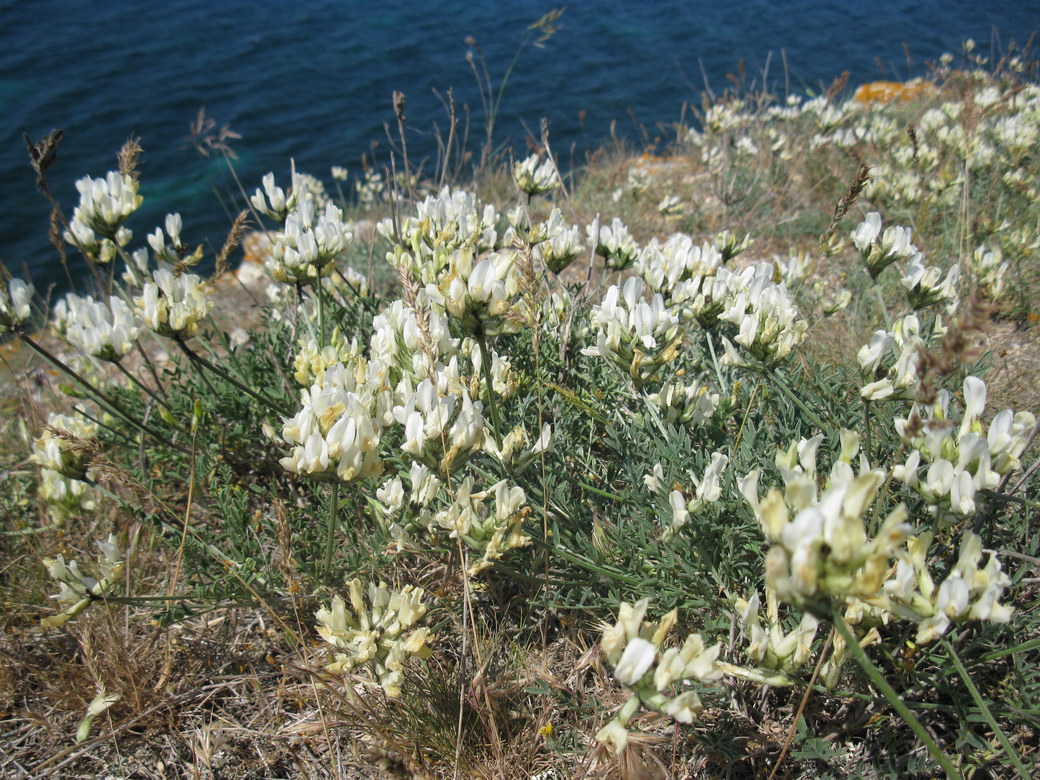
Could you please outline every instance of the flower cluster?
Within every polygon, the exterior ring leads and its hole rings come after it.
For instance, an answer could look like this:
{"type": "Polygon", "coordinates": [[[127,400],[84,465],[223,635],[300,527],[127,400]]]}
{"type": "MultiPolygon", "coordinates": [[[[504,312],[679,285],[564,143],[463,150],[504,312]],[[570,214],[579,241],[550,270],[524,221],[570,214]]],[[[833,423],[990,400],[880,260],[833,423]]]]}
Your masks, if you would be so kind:
{"type": "Polygon", "coordinates": [[[538,155],[531,155],[522,161],[514,164],[513,175],[518,187],[529,196],[540,194],[550,191],[560,185],[560,178],[555,165],[551,159],[547,158],[539,164],[538,155]]]}
{"type": "Polygon", "coordinates": [[[880,214],[876,212],[869,212],[865,219],[852,233],[852,241],[861,254],[872,279],[876,279],[885,268],[900,259],[908,259],[917,253],[916,247],[911,244],[911,232],[909,228],[893,226],[887,227],[882,234],[882,222],[880,214]]]}
{"type": "Polygon", "coordinates": [[[997,301],[1002,297],[1005,289],[1005,277],[1009,267],[1009,263],[1005,261],[1000,247],[981,246],[975,249],[971,265],[971,271],[978,286],[990,300],[997,301]]]}
{"type": "Polygon", "coordinates": [[[971,516],[977,510],[976,498],[979,491],[995,489],[1003,476],[1020,467],[1019,459],[1036,424],[1034,414],[1006,409],[995,416],[986,431],[980,419],[985,409],[987,390],[985,383],[977,377],[968,376],[963,383],[964,410],[959,424],[951,417],[950,392],[941,389],[934,404],[923,410],[916,404],[908,417],[896,419],[896,430],[909,441],[911,451],[906,462],[893,468],[893,476],[921,495],[928,504],[930,511],[941,519],[956,519],[971,516]]]}
{"type": "MultiPolygon", "coordinates": [[[[785,286],[772,281],[774,270],[770,263],[760,263],[740,270],[731,288],[736,291],[730,298],[724,311],[719,315],[719,319],[734,325],[739,329],[733,340],[746,350],[754,362],[770,367],[785,359],[804,338],[809,324],[801,318],[785,286]]],[[[724,339],[726,350],[725,361],[735,365],[749,365],[748,360],[735,349],[728,339],[724,339]]]]}
{"type": "Polygon", "coordinates": [[[40,484],[38,490],[38,496],[47,506],[49,516],[56,527],[62,527],[68,518],[84,512],[91,512],[96,506],[88,484],[80,480],[67,477],[56,471],[42,467],[40,475],[40,484]]]}
{"type": "MultiPolygon", "coordinates": [[[[926,556],[932,540],[931,532],[914,536],[906,510],[901,504],[886,517],[873,539],[866,532],[865,519],[885,477],[883,470],[871,469],[861,455],[859,476],[855,476],[851,465],[858,452],[858,437],[850,431],[841,431],[841,451],[819,496],[815,475],[816,450],[823,437],[800,441],[776,460],[785,481],[785,490],[771,489],[761,501],[756,490],[760,472],[752,471],[739,486],[761,522],[764,534],[772,545],[766,557],[766,585],[780,600],[794,604],[820,618],[829,618],[831,609],[843,608],[845,620],[855,625],[866,622],[887,623],[897,618],[918,624],[917,642],[931,642],[943,633],[953,620],[973,619],[1006,622],[1011,612],[997,602],[1008,581],[994,555],[980,570],[981,544],[972,532],[965,535],[958,564],[942,586],[935,588],[926,556]]],[[[846,649],[837,645],[830,665],[825,671],[825,681],[833,685],[846,649]]],[[[871,628],[859,643],[877,641],[879,635],[871,628]]]]}
{"type": "Polygon", "coordinates": [[[86,354],[99,359],[116,362],[131,350],[138,337],[141,327],[141,317],[121,298],[114,295],[109,297],[108,304],[88,296],[83,297],[70,293],[56,304],[53,315],[55,326],[68,342],[86,354]]]}
{"type": "Polygon", "coordinates": [[[869,402],[892,398],[911,399],[915,397],[919,382],[918,365],[922,348],[944,332],[939,319],[934,320],[929,333],[922,334],[920,320],[916,314],[909,314],[896,322],[892,331],[881,329],[873,334],[870,341],[857,352],[857,360],[863,372],[864,383],[860,395],[869,402]]]}
{"type": "Polygon", "coordinates": [[[48,418],[47,428],[43,434],[34,441],[32,460],[43,469],[55,472],[66,478],[82,481],[86,475],[93,447],[93,443],[97,436],[98,426],[94,423],[80,417],[55,413],[51,413],[48,418]]]}
{"type": "Polygon", "coordinates": [[[195,274],[179,273],[163,264],[152,272],[152,280],[144,285],[141,295],[134,299],[137,313],[147,326],[157,334],[173,338],[190,338],[197,334],[200,321],[208,315],[214,303],[207,299],[204,281],[195,274]]]}
{"type": "Polygon", "coordinates": [[[302,409],[292,418],[284,422],[281,438],[293,447],[291,454],[280,461],[287,471],[324,479],[337,478],[346,482],[380,475],[383,467],[379,447],[388,399],[379,380],[379,371],[373,369],[364,357],[359,357],[349,364],[336,364],[324,370],[311,387],[301,392],[302,409]]]}
{"type": "Polygon", "coordinates": [[[723,673],[716,663],[721,644],[707,647],[699,634],[690,634],[681,647],[662,648],[667,636],[678,619],[674,610],[663,617],[659,623],[643,623],[649,600],[644,598],[633,605],[622,601],[616,625],[604,625],[601,647],[619,682],[633,692],[616,716],[596,734],[596,741],[611,746],[615,753],[621,753],[628,744],[628,724],[642,706],[661,713],[681,723],[690,723],[703,708],[696,691],[690,690],[674,695],[670,692],[675,684],[689,685],[692,681],[707,682],[719,679],[723,673]]]}
{"type": "Polygon", "coordinates": [[[115,537],[110,535],[105,542],[98,542],[100,553],[95,569],[96,577],[89,576],[82,573],[76,561],[65,562],[64,557],[60,555],[53,559],[44,558],[43,562],[50,576],[61,584],[60,592],[52,597],[64,608],[59,614],[41,619],[41,628],[59,628],[81,612],[94,601],[102,599],[121,578],[124,567],[123,554],[117,546],[115,537]]]}
{"type": "Polygon", "coordinates": [[[368,606],[364,602],[362,582],[355,577],[348,585],[350,609],[339,595],[335,596],[329,606],[316,611],[319,636],[335,648],[334,661],[326,666],[327,671],[337,673],[348,672],[369,663],[387,696],[396,697],[400,695],[405,663],[412,657],[425,658],[431,653],[428,644],[432,639],[428,627],[412,628],[426,614],[427,606],[423,603],[424,589],[408,586],[391,592],[384,583],[368,585],[368,606]]]}
{"type": "Polygon", "coordinates": [[[17,278],[11,278],[8,283],[6,289],[0,285],[0,334],[8,332],[23,324],[31,315],[31,303],[34,292],[34,286],[17,278]]]}
{"type": "Polygon", "coordinates": [[[300,341],[293,363],[293,377],[298,384],[304,387],[308,387],[314,384],[325,385],[325,372],[337,364],[348,364],[360,355],[361,348],[356,337],[348,342],[339,329],[335,328],[327,344],[320,348],[315,338],[308,336],[300,341]]]}
{"type": "Polygon", "coordinates": [[[607,291],[601,303],[593,308],[592,319],[596,327],[596,346],[583,349],[584,354],[601,357],[614,363],[631,376],[640,387],[660,370],[662,366],[676,359],[684,335],[674,314],[666,308],[662,296],[656,293],[649,303],[643,299],[645,284],[637,277],[631,277],[622,285],[612,285],[607,291]]]}
{"type": "Polygon", "coordinates": [[[555,235],[540,243],[536,249],[536,255],[549,270],[558,274],[588,251],[579,226],[574,225],[568,228],[563,228],[555,235]]]}
{"type": "Polygon", "coordinates": [[[441,275],[436,283],[429,283],[426,288],[429,298],[459,322],[467,333],[489,336],[515,332],[520,328],[520,314],[517,302],[519,290],[519,279],[516,269],[517,256],[515,252],[491,253],[478,259],[472,248],[462,248],[452,252],[441,275]]]}
{"type": "Polygon", "coordinates": [[[343,220],[342,212],[334,203],[328,203],[319,214],[315,199],[305,189],[295,200],[293,207],[287,210],[282,230],[275,234],[270,252],[265,261],[271,274],[277,281],[298,285],[310,285],[328,275],[338,255],[345,250],[352,238],[352,234],[343,220]]]}
{"type": "Polygon", "coordinates": [[[455,250],[468,247],[477,256],[497,248],[498,231],[496,227],[499,217],[494,205],[480,203],[475,194],[462,190],[452,190],[446,187],[436,196],[430,196],[416,205],[416,216],[408,216],[401,220],[397,234],[392,220],[384,220],[377,225],[377,231],[395,244],[394,250],[387,254],[387,260],[394,266],[407,265],[421,284],[438,283],[448,264],[448,260],[455,250]]]}
{"type": "Polygon", "coordinates": [[[946,303],[949,309],[955,309],[958,304],[957,287],[960,275],[960,267],[956,263],[951,267],[943,280],[941,268],[925,265],[923,254],[918,252],[912,255],[901,281],[906,291],[908,301],[913,309],[917,311],[939,303],[946,303]]]}
{"type": "Polygon", "coordinates": [[[114,252],[99,251],[98,234],[112,246],[111,242],[124,247],[132,237],[130,231],[122,227],[127,218],[139,207],[143,199],[138,194],[138,182],[131,176],[112,171],[105,178],[93,179],[85,176],[76,182],[76,187],[80,194],[80,202],[75,209],[64,237],[87,255],[98,261],[106,262],[114,256],[114,252]]]}
{"type": "Polygon", "coordinates": [[[621,220],[615,217],[609,226],[600,224],[598,217],[586,230],[590,244],[594,246],[596,253],[605,259],[607,268],[614,270],[623,270],[632,266],[638,258],[639,248],[621,220]]]}
{"type": "Polygon", "coordinates": [[[748,599],[737,599],[735,605],[738,617],[748,643],[746,653],[748,658],[761,668],[778,671],[786,675],[795,674],[812,656],[812,647],[820,620],[809,612],[804,612],[798,625],[789,631],[785,631],[779,614],[779,600],[775,591],[767,586],[765,591],[766,599],[765,623],[759,613],[761,601],[757,592],[748,599]]]}
{"type": "Polygon", "coordinates": [[[876,595],[881,586],[890,560],[912,530],[905,522],[908,513],[901,506],[888,516],[875,538],[867,536],[865,518],[884,479],[884,471],[868,469],[861,461],[861,473],[856,477],[850,464],[858,450],[858,439],[852,432],[844,431],[842,453],[835,462],[822,494],[818,495],[815,473],[816,450],[823,436],[801,441],[777,458],[786,486],[784,491],[773,488],[760,501],[757,488],[760,471],[752,471],[740,483],[741,491],[753,509],[771,546],[766,558],[766,583],[780,599],[826,617],[829,602],[850,597],[868,599],[876,595]]]}
{"type": "Polygon", "coordinates": [[[672,425],[676,424],[694,427],[706,424],[712,419],[719,405],[720,397],[718,393],[712,392],[708,385],[696,379],[689,383],[677,382],[664,383],[656,392],[648,393],[647,398],[660,410],[664,423],[672,425]]]}

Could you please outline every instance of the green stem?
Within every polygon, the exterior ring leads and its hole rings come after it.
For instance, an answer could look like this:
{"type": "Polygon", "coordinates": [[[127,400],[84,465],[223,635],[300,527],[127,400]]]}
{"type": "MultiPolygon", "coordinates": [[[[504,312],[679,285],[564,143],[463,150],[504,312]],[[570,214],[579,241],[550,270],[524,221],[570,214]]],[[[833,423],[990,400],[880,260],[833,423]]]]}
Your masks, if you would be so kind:
{"type": "Polygon", "coordinates": [[[318,331],[317,344],[319,352],[325,347],[325,301],[324,288],[320,275],[315,284],[317,300],[318,320],[318,331]]]}
{"type": "Polygon", "coordinates": [[[769,376],[781,390],[819,431],[826,431],[827,427],[820,419],[786,384],[772,368],[768,368],[767,372],[769,376]]]}
{"type": "Polygon", "coordinates": [[[97,389],[79,374],[47,350],[20,331],[15,331],[18,338],[50,363],[81,385],[94,401],[159,442],[185,454],[190,451],[186,448],[176,444],[127,413],[111,399],[97,389]]]}
{"type": "Polygon", "coordinates": [[[339,493],[339,482],[337,481],[332,488],[331,498],[325,543],[325,557],[323,567],[323,578],[326,586],[330,583],[334,553],[334,541],[338,515],[339,493]]]}
{"type": "Polygon", "coordinates": [[[172,413],[172,410],[168,403],[162,399],[153,391],[145,385],[123,366],[121,362],[117,361],[113,361],[117,368],[135,385],[143,392],[150,397],[157,403],[168,411],[172,413]]]}
{"type": "Polygon", "coordinates": [[[1027,780],[1032,776],[1025,768],[1018,753],[1014,748],[992,714],[987,704],[981,695],[949,640],[943,638],[942,643],[946,649],[958,673],[981,712],[1021,777],[1027,780]]]}
{"type": "Polygon", "coordinates": [[[288,416],[286,411],[282,410],[276,402],[259,394],[232,377],[226,372],[193,350],[178,336],[174,340],[187,357],[231,384],[255,400],[263,404],[276,413],[284,416],[288,416]]]}
{"type": "Polygon", "coordinates": [[[841,635],[852,655],[871,681],[881,692],[885,698],[921,741],[949,778],[962,778],[950,759],[936,743],[932,737],[869,658],[836,607],[831,606],[831,618],[835,627],[841,635]]]}
{"type": "Polygon", "coordinates": [[[873,454],[870,407],[870,401],[864,397],[864,448],[868,461],[872,462],[873,454]]]}

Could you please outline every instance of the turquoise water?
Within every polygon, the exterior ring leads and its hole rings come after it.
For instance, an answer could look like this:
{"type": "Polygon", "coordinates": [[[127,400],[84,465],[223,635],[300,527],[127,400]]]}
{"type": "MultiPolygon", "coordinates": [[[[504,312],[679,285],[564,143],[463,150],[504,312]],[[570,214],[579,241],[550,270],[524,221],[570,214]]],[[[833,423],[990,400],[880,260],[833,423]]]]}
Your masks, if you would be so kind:
{"type": "MultiPolygon", "coordinates": [[[[469,105],[474,136],[482,125],[480,102],[466,54],[466,36],[476,38],[495,82],[503,75],[530,23],[555,6],[553,2],[351,2],[343,0],[304,2],[171,0],[144,3],[86,0],[0,0],[0,258],[11,270],[30,269],[39,289],[63,284],[64,275],[46,238],[48,207],[35,190],[20,134],[38,138],[57,126],[66,131],[50,181],[69,213],[77,200],[73,182],[82,175],[100,176],[115,165],[115,153],[128,134],[137,134],[145,150],[141,187],[146,203],[131,221],[138,245],[170,209],[183,213],[186,238],[219,246],[229,223],[212,190],[226,192],[231,183],[222,160],[202,157],[184,141],[198,108],[244,136],[235,142],[238,173],[250,192],[269,169],[285,178],[291,157],[300,169],[328,180],[329,166],[342,165],[357,173],[363,152],[385,165],[389,159],[383,124],[392,120],[391,92],[406,93],[410,156],[431,166],[436,149],[432,126],[446,127],[446,116],[433,90],[455,89],[458,106],[469,105]]],[[[785,51],[792,90],[815,88],[848,69],[852,83],[913,75],[945,51],[958,51],[962,40],[973,36],[983,54],[1013,38],[1022,44],[1040,24],[1040,3],[878,0],[868,4],[805,2],[613,2],[572,2],[562,17],[559,32],[542,47],[524,50],[504,97],[497,137],[521,146],[527,129],[537,134],[541,117],[549,119],[554,147],[564,160],[582,161],[584,152],[603,141],[612,123],[639,146],[642,126],[651,138],[667,134],[658,127],[678,119],[684,102],[697,102],[705,81],[720,90],[743,57],[749,73],[760,74],[767,63],[774,87],[785,84],[780,52],[785,51]]]]}

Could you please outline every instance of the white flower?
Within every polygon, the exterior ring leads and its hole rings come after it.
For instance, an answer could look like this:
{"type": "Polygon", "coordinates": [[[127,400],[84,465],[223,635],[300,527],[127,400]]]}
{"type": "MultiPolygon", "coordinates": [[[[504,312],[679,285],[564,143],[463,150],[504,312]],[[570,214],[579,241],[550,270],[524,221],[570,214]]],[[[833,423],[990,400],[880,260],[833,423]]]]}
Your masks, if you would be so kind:
{"type": "Polygon", "coordinates": [[[654,662],[657,650],[655,646],[645,639],[637,637],[629,641],[620,659],[615,668],[615,676],[623,685],[632,686],[639,681],[654,662]]]}
{"type": "Polygon", "coordinates": [[[524,160],[515,164],[513,170],[514,178],[519,188],[525,193],[530,196],[550,191],[560,185],[559,175],[552,160],[547,158],[539,165],[538,155],[531,155],[524,160]]]}
{"type": "Polygon", "coordinates": [[[28,320],[31,314],[30,304],[34,293],[34,286],[18,278],[11,278],[8,283],[6,293],[0,286],[0,334],[13,329],[28,320]]]}
{"type": "MultiPolygon", "coordinates": [[[[80,243],[78,236],[88,237],[88,232],[96,233],[109,240],[115,240],[124,221],[140,206],[142,199],[138,194],[138,182],[131,176],[110,171],[103,179],[80,178],[75,184],[80,194],[80,201],[70,220],[70,231],[65,234],[66,240],[74,244],[80,243]]],[[[89,237],[86,244],[91,243],[89,237]]]]}

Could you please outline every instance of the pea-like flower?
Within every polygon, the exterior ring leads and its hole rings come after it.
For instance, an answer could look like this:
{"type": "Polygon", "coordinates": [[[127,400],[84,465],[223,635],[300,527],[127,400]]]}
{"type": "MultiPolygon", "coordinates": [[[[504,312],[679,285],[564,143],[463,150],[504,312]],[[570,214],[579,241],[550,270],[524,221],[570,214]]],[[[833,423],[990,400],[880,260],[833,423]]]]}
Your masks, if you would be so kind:
{"type": "Polygon", "coordinates": [[[598,218],[586,228],[590,244],[594,247],[597,254],[604,257],[608,268],[614,270],[623,270],[630,267],[636,262],[639,250],[636,243],[621,220],[615,217],[609,226],[601,225],[598,218]]]}
{"type": "Polygon", "coordinates": [[[384,419],[380,409],[387,404],[384,391],[370,374],[368,362],[361,356],[348,365],[338,364],[327,369],[319,380],[301,395],[302,409],[282,426],[282,439],[293,447],[291,454],[280,461],[287,471],[320,479],[336,478],[348,482],[381,474],[383,466],[379,451],[384,419]]]}
{"type": "MultiPolygon", "coordinates": [[[[131,176],[112,171],[103,178],[93,179],[88,176],[80,179],[75,183],[80,195],[80,201],[70,220],[70,229],[64,236],[69,243],[77,244],[79,235],[87,236],[86,230],[123,245],[119,231],[125,221],[140,205],[143,199],[138,194],[138,182],[131,176]]],[[[88,239],[87,244],[96,243],[88,239]]]]}
{"type": "Polygon", "coordinates": [[[446,270],[435,284],[431,283],[425,288],[429,298],[460,323],[466,333],[489,336],[518,332],[522,320],[518,304],[519,278],[516,267],[517,257],[516,252],[491,253],[481,258],[476,257],[472,249],[463,248],[454,251],[448,260],[446,270]]]}
{"type": "Polygon", "coordinates": [[[110,296],[107,304],[88,296],[82,297],[71,293],[56,304],[53,314],[55,327],[70,343],[86,354],[102,360],[117,362],[131,350],[138,337],[142,324],[140,316],[122,299],[114,295],[110,296]]]}
{"type": "Polygon", "coordinates": [[[642,707],[662,713],[682,723],[690,723],[703,708],[696,691],[688,690],[674,695],[672,686],[717,680],[724,674],[717,661],[721,643],[708,648],[699,634],[690,634],[680,647],[664,647],[668,634],[677,621],[677,612],[673,610],[656,623],[643,623],[649,600],[643,599],[633,604],[621,602],[616,624],[604,624],[601,649],[614,670],[615,678],[633,693],[615,717],[597,733],[596,738],[601,744],[610,745],[615,753],[621,753],[627,747],[629,722],[642,707]]]}
{"type": "Polygon", "coordinates": [[[32,461],[44,469],[50,470],[70,479],[81,480],[85,478],[98,432],[98,425],[81,417],[55,413],[51,413],[48,417],[47,427],[43,434],[35,440],[33,447],[32,461]]]}
{"type": "Polygon", "coordinates": [[[540,194],[550,191],[560,185],[560,177],[555,165],[551,159],[547,158],[540,163],[537,155],[531,155],[522,161],[515,163],[513,169],[513,175],[518,187],[529,196],[540,194]]]}
{"type": "Polygon", "coordinates": [[[718,318],[739,328],[734,340],[751,357],[751,362],[734,348],[727,337],[724,341],[726,352],[724,362],[736,365],[758,364],[772,366],[784,360],[805,337],[809,324],[801,317],[785,286],[772,281],[773,267],[769,262],[741,270],[735,282],[729,288],[733,291],[724,310],[718,318]]]}
{"type": "Polygon", "coordinates": [[[0,286],[0,334],[8,332],[19,326],[29,319],[31,315],[31,303],[34,292],[33,285],[17,278],[11,278],[6,287],[0,286]]]}
{"type": "Polygon", "coordinates": [[[641,279],[632,276],[622,285],[612,285],[607,291],[602,302],[593,308],[592,319],[597,328],[596,346],[584,349],[583,353],[609,360],[631,375],[636,384],[641,386],[663,366],[677,359],[684,334],[674,314],[666,308],[662,296],[656,293],[649,303],[643,297],[645,286],[641,279]]]}
{"type": "Polygon", "coordinates": [[[954,306],[957,302],[957,287],[960,269],[956,263],[948,271],[945,279],[941,279],[942,273],[940,268],[925,265],[923,254],[918,252],[911,257],[901,281],[911,307],[917,311],[935,304],[945,302],[954,306]]]}
{"type": "Polygon", "coordinates": [[[995,490],[1003,476],[1020,467],[1019,459],[1036,424],[1034,414],[1007,409],[996,415],[986,431],[981,419],[986,404],[987,388],[981,379],[970,375],[963,383],[964,408],[959,425],[952,415],[949,392],[941,389],[934,405],[925,409],[915,404],[908,418],[896,418],[896,430],[903,435],[914,431],[909,441],[911,451],[905,462],[894,467],[892,476],[923,497],[929,505],[929,510],[940,519],[950,521],[970,516],[977,510],[975,496],[980,490],[995,490]],[[910,418],[918,418],[919,424],[909,425],[910,418]]]}
{"type": "Polygon", "coordinates": [[[411,586],[392,591],[383,583],[368,585],[368,605],[365,604],[362,582],[355,577],[348,585],[350,609],[339,595],[335,596],[329,606],[319,609],[315,614],[319,624],[317,630],[322,639],[335,648],[334,661],[325,667],[329,672],[347,672],[366,665],[371,667],[380,685],[389,697],[400,696],[405,664],[411,657],[426,658],[432,653],[427,644],[433,640],[427,627],[412,628],[426,613],[427,607],[423,602],[425,590],[411,586]]]}
{"type": "Polygon", "coordinates": [[[110,535],[106,541],[97,543],[100,553],[95,566],[95,576],[89,576],[82,573],[76,561],[72,560],[68,562],[60,555],[53,559],[44,558],[43,562],[51,578],[57,580],[61,587],[60,592],[52,597],[64,608],[55,616],[41,619],[41,628],[59,628],[77,615],[93,602],[102,599],[121,579],[124,566],[123,554],[119,549],[114,535],[110,535]]]}
{"type": "Polygon", "coordinates": [[[178,273],[165,265],[152,272],[152,281],[144,285],[141,296],[134,299],[137,313],[148,327],[158,334],[173,338],[190,338],[197,334],[200,321],[208,315],[214,304],[207,299],[205,286],[201,278],[194,274],[178,273]]]}
{"type": "Polygon", "coordinates": [[[852,233],[853,243],[860,252],[872,279],[876,279],[884,269],[898,260],[909,258],[915,254],[917,250],[911,243],[911,229],[903,227],[891,226],[881,232],[882,222],[880,215],[876,212],[870,212],[865,219],[852,233]]]}

